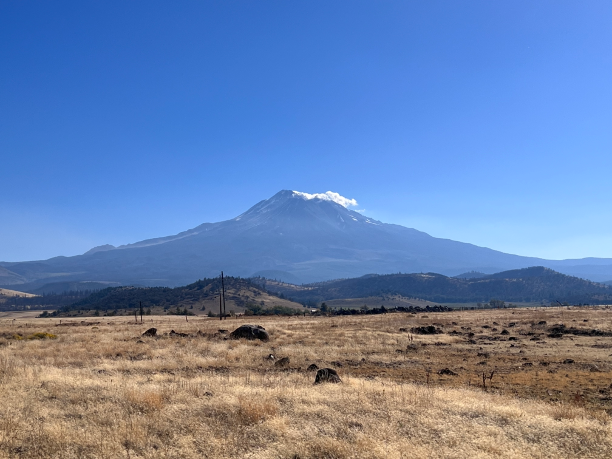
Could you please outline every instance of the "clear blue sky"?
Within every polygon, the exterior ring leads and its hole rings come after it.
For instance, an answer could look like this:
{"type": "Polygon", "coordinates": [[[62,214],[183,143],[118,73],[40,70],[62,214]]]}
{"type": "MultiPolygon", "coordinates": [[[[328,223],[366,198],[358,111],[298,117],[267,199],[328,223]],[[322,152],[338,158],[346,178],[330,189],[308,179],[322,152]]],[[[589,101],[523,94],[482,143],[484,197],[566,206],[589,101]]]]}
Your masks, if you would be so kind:
{"type": "Polygon", "coordinates": [[[116,245],[176,233],[203,223],[231,218],[283,188],[313,193],[332,190],[357,201],[367,216],[416,228],[431,234],[519,254],[551,258],[612,257],[612,1],[264,1],[214,2],[104,1],[44,2],[7,0],[0,3],[0,261],[17,261],[78,254],[104,242],[116,245]]]}

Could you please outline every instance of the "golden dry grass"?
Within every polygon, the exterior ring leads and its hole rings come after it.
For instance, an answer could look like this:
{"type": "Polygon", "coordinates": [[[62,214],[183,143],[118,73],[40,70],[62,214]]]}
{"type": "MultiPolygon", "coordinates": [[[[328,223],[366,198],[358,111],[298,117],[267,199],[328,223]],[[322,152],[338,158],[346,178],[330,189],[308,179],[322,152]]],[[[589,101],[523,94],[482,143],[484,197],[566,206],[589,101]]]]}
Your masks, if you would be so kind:
{"type": "Polygon", "coordinates": [[[13,296],[25,297],[29,298],[39,296],[37,295],[9,289],[1,288],[0,289],[0,298],[1,300],[3,296],[6,297],[15,297],[13,296]]]}
{"type": "Polygon", "coordinates": [[[299,318],[244,318],[221,321],[198,318],[154,317],[143,325],[130,324],[127,317],[91,319],[101,323],[84,326],[57,326],[59,319],[0,320],[0,371],[0,457],[184,458],[199,457],[292,458],[525,457],[612,457],[612,430],[605,393],[590,394],[590,388],[611,384],[608,350],[604,347],[612,338],[570,337],[539,345],[518,330],[531,330],[531,321],[565,321],[610,330],[609,309],[553,310],[475,311],[424,315],[390,314],[379,316],[299,318]],[[261,323],[272,335],[269,343],[224,340],[217,328],[232,329],[243,323],[261,323]],[[438,322],[445,331],[479,328],[474,345],[464,337],[445,334],[426,336],[402,332],[398,329],[438,322]],[[336,367],[344,383],[313,386],[314,373],[304,371],[309,364],[336,367]],[[500,323],[516,322],[511,332],[517,341],[490,341],[497,334],[481,327],[494,321],[500,323]],[[156,326],[161,334],[171,331],[193,333],[200,329],[205,336],[139,338],[147,327],[156,326]],[[14,340],[9,337],[16,333],[24,336],[44,331],[58,335],[56,340],[14,340]],[[499,372],[484,391],[477,383],[482,367],[499,372]],[[290,366],[282,369],[264,358],[269,354],[291,358],[290,366]],[[451,367],[459,376],[437,375],[438,369],[451,367]],[[571,366],[559,362],[569,356],[576,360],[571,366]],[[487,351],[486,365],[479,365],[483,360],[481,347],[487,351]],[[551,362],[545,368],[538,364],[544,358],[551,362]],[[597,373],[585,368],[597,362],[597,373]],[[523,367],[525,357],[535,365],[523,367]]]}

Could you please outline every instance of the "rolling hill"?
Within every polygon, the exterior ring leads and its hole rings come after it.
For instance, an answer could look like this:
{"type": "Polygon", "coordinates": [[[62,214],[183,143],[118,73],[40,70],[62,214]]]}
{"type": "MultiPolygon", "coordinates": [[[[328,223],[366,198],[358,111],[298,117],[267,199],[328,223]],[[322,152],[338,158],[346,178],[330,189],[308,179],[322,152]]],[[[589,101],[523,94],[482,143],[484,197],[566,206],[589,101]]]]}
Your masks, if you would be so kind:
{"type": "Polygon", "coordinates": [[[519,302],[533,302],[538,301],[599,304],[612,304],[612,287],[559,273],[544,267],[533,267],[523,269],[506,271],[478,278],[465,278],[449,277],[434,273],[376,275],[297,286],[275,283],[265,283],[267,289],[277,291],[294,300],[302,302],[317,302],[341,299],[373,297],[395,295],[445,303],[459,302],[487,302],[492,299],[519,302]]]}
{"type": "MultiPolygon", "coordinates": [[[[109,311],[117,309],[130,309],[139,308],[140,304],[145,308],[178,308],[219,313],[219,293],[221,286],[220,278],[214,279],[204,279],[188,285],[174,288],[162,287],[110,287],[93,293],[89,296],[68,306],[61,308],[59,312],[64,313],[77,310],[102,310],[109,311]]],[[[243,312],[247,306],[255,306],[267,309],[275,307],[297,309],[303,309],[302,305],[274,295],[259,286],[246,279],[225,277],[225,286],[226,311],[243,312]]]]}

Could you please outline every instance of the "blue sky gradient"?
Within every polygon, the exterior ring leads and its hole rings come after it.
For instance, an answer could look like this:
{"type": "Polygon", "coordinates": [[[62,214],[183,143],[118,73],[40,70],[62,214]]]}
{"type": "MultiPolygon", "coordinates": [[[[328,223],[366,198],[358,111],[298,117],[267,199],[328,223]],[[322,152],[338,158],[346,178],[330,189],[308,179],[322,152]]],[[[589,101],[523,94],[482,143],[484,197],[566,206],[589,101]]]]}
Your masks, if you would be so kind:
{"type": "Polygon", "coordinates": [[[366,215],[449,238],[517,254],[549,258],[612,257],[611,167],[612,161],[612,1],[511,1],[288,2],[284,1],[165,2],[151,1],[36,2],[10,1],[0,2],[0,150],[2,186],[0,193],[0,261],[19,261],[78,254],[104,242],[117,245],[176,233],[203,223],[231,218],[283,188],[313,193],[331,190],[358,201],[366,215]]]}

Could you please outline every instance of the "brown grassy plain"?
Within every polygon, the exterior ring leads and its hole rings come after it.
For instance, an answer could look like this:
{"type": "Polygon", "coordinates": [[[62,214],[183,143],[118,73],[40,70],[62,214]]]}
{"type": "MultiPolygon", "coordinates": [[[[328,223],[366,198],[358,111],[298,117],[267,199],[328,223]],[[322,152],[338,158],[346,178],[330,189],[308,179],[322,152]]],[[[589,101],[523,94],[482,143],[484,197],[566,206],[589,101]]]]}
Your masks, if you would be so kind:
{"type": "Polygon", "coordinates": [[[222,321],[204,318],[150,317],[137,326],[129,317],[89,318],[99,324],[80,325],[80,319],[60,319],[2,318],[0,326],[0,457],[185,458],[197,457],[296,458],[386,458],[433,457],[486,458],[612,457],[612,398],[610,393],[612,338],[592,336],[547,337],[547,327],[561,321],[567,326],[612,330],[612,310],[600,308],[536,310],[467,311],[435,314],[280,318],[241,318],[222,321]],[[269,331],[272,339],[268,343],[227,340],[217,329],[232,329],[243,323],[259,323],[269,331]],[[310,363],[336,368],[344,383],[313,386],[314,373],[305,371],[310,363]],[[445,332],[437,335],[416,335],[399,329],[435,324],[445,332]],[[38,332],[56,333],[57,340],[12,339],[15,334],[26,337],[38,332]],[[288,367],[278,367],[265,356],[290,357],[288,367]],[[142,339],[139,334],[154,325],[163,336],[142,339]],[[172,329],[194,336],[182,337],[163,335],[172,329]],[[482,374],[493,376],[482,389],[482,374]],[[447,367],[457,376],[437,373],[447,367]],[[66,320],[79,325],[65,327],[66,320]]]}

